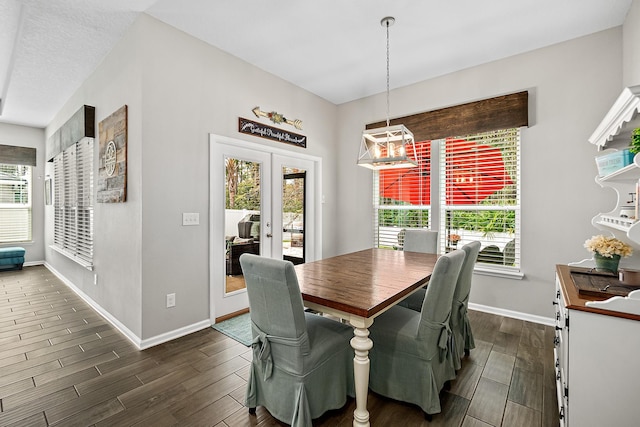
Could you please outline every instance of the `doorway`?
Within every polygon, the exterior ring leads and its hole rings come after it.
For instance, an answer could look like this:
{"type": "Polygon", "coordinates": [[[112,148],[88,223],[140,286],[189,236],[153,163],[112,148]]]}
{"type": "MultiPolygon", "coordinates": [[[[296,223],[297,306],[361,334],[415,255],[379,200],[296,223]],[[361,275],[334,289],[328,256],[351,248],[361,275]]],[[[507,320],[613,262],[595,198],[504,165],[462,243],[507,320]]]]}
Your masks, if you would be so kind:
{"type": "Polygon", "coordinates": [[[320,206],[318,202],[321,162],[319,158],[212,134],[210,138],[211,145],[210,168],[210,307],[212,324],[218,318],[238,313],[248,308],[248,301],[239,258],[244,252],[280,259],[286,259],[296,264],[314,260],[321,247],[320,230],[320,206]]]}
{"type": "Polygon", "coordinates": [[[305,211],[306,189],[306,171],[301,169],[285,167],[282,171],[283,190],[282,192],[283,232],[282,241],[283,259],[290,261],[294,264],[300,264],[305,262],[305,211]]]}

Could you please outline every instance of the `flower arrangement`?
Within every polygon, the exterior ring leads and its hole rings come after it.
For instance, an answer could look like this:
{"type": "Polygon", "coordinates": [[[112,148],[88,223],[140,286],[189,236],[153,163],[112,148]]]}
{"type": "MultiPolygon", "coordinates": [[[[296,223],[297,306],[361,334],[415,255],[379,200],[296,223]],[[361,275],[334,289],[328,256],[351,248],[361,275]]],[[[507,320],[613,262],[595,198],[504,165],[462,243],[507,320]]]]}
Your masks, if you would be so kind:
{"type": "Polygon", "coordinates": [[[455,245],[456,244],[461,240],[461,236],[457,234],[452,234],[449,234],[448,239],[450,243],[455,245]]]}
{"type": "Polygon", "coordinates": [[[613,258],[615,254],[621,257],[626,257],[631,255],[633,251],[631,246],[614,237],[608,237],[601,235],[591,237],[591,239],[585,240],[584,247],[593,252],[607,258],[613,258]]]}

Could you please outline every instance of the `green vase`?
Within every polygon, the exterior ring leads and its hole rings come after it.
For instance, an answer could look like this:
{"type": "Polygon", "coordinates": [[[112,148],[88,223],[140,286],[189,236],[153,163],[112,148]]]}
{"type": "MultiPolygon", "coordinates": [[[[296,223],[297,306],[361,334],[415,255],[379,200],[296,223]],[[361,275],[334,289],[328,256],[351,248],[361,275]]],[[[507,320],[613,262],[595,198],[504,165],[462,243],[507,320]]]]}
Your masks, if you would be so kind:
{"type": "Polygon", "coordinates": [[[594,253],[594,258],[596,266],[596,270],[601,271],[607,271],[617,275],[620,260],[621,256],[619,255],[614,255],[610,258],[611,257],[605,257],[597,253],[594,253]]]}

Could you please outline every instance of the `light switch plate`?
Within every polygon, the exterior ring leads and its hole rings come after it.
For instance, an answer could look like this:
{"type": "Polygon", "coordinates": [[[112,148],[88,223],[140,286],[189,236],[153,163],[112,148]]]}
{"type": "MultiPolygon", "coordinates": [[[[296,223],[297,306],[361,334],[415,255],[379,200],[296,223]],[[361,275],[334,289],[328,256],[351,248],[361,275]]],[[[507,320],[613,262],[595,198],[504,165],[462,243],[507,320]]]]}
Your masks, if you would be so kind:
{"type": "Polygon", "coordinates": [[[183,213],[182,216],[182,225],[185,226],[199,225],[199,213],[183,213]]]}

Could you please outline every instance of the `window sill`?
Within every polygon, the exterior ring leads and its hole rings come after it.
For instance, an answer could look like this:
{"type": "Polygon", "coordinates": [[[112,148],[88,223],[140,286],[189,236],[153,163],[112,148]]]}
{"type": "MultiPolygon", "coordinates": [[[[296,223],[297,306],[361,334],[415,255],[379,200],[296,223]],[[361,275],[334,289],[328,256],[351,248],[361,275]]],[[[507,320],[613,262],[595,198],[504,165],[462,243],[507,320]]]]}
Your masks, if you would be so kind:
{"type": "Polygon", "coordinates": [[[524,279],[524,273],[518,270],[505,269],[491,268],[483,267],[476,265],[474,269],[474,273],[481,275],[499,277],[520,280],[524,279]]]}
{"type": "Polygon", "coordinates": [[[50,245],[49,248],[50,248],[64,256],[79,264],[83,267],[91,271],[93,270],[93,264],[81,259],[73,254],[69,253],[69,252],[54,245],[50,245]]]}

